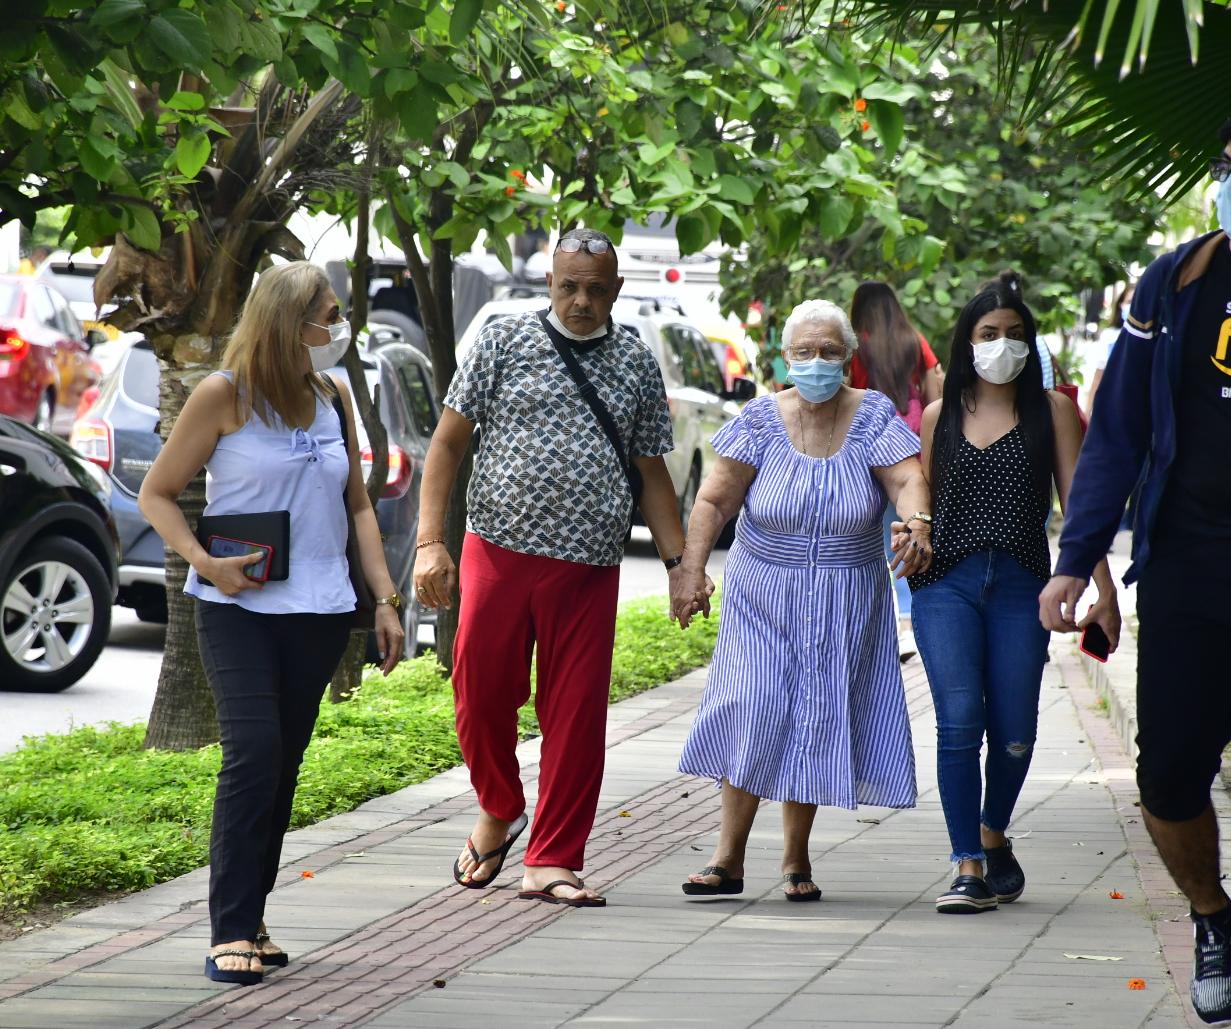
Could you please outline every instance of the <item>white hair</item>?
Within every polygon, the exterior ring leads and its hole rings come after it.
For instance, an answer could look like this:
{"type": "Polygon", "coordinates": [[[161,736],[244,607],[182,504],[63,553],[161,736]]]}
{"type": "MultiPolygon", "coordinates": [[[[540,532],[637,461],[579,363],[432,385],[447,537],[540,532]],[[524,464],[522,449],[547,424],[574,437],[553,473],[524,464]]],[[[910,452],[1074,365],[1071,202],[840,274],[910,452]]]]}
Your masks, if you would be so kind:
{"type": "Polygon", "coordinates": [[[795,331],[805,324],[829,322],[838,325],[850,358],[858,348],[858,340],[846,312],[839,306],[828,300],[815,299],[805,301],[795,306],[786,320],[782,332],[782,349],[790,347],[795,331]]]}

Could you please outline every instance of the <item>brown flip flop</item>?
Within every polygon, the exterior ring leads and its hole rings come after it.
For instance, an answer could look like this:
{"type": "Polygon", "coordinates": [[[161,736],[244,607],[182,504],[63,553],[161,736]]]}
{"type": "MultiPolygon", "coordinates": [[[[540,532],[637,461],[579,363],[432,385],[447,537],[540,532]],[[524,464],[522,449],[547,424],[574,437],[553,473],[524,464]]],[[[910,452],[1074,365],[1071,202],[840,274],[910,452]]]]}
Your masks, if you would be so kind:
{"type": "Polygon", "coordinates": [[[574,898],[568,898],[557,896],[553,891],[561,886],[566,886],[574,889],[583,888],[583,883],[566,880],[556,880],[537,890],[523,891],[518,892],[518,898],[539,901],[550,904],[574,907],[605,907],[607,899],[586,897],[574,898]]]}

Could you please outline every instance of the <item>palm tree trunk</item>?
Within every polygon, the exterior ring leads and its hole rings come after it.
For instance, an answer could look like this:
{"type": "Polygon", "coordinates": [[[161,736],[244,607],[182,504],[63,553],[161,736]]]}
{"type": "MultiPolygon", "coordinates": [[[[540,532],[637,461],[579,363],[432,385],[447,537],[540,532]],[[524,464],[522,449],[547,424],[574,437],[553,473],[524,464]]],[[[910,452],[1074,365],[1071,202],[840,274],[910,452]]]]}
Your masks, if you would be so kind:
{"type": "MultiPolygon", "coordinates": [[[[215,705],[201,662],[195,625],[195,599],[183,593],[188,567],[186,562],[168,547],[165,560],[168,622],[159,682],[143,745],[147,749],[191,750],[217,742],[219,737],[215,705]]],[[[164,444],[194,384],[216,364],[213,357],[215,341],[198,336],[154,339],[160,365],[160,431],[164,444]]],[[[205,477],[203,472],[194,478],[180,496],[179,504],[190,526],[194,526],[205,506],[205,477]]]]}

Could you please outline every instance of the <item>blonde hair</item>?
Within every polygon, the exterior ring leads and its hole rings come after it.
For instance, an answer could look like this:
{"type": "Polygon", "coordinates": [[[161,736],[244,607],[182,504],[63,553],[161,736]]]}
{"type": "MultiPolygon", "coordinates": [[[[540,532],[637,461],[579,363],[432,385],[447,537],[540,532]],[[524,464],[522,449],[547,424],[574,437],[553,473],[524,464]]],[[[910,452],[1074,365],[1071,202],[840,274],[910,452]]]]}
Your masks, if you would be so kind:
{"type": "Polygon", "coordinates": [[[302,324],[309,319],[331,288],[324,271],[310,262],[300,261],[275,267],[262,273],[247,299],[223,355],[222,368],[233,372],[238,413],[243,421],[253,412],[269,426],[276,417],[286,424],[294,422],[302,402],[305,380],[318,395],[325,396],[320,376],[302,371],[302,324]]]}

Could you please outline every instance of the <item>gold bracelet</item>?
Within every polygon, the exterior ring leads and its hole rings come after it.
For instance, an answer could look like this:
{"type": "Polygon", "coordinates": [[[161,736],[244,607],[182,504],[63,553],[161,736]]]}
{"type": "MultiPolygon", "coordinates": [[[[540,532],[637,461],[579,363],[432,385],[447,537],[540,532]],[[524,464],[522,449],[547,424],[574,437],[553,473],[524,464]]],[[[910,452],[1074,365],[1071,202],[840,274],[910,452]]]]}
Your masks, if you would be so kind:
{"type": "Polygon", "coordinates": [[[427,546],[437,544],[445,544],[446,540],[442,538],[433,538],[417,543],[415,549],[417,551],[422,549],[427,546]]]}
{"type": "Polygon", "coordinates": [[[399,594],[395,592],[387,597],[376,598],[375,603],[378,606],[388,605],[393,607],[395,611],[400,611],[402,604],[401,598],[399,594]]]}

